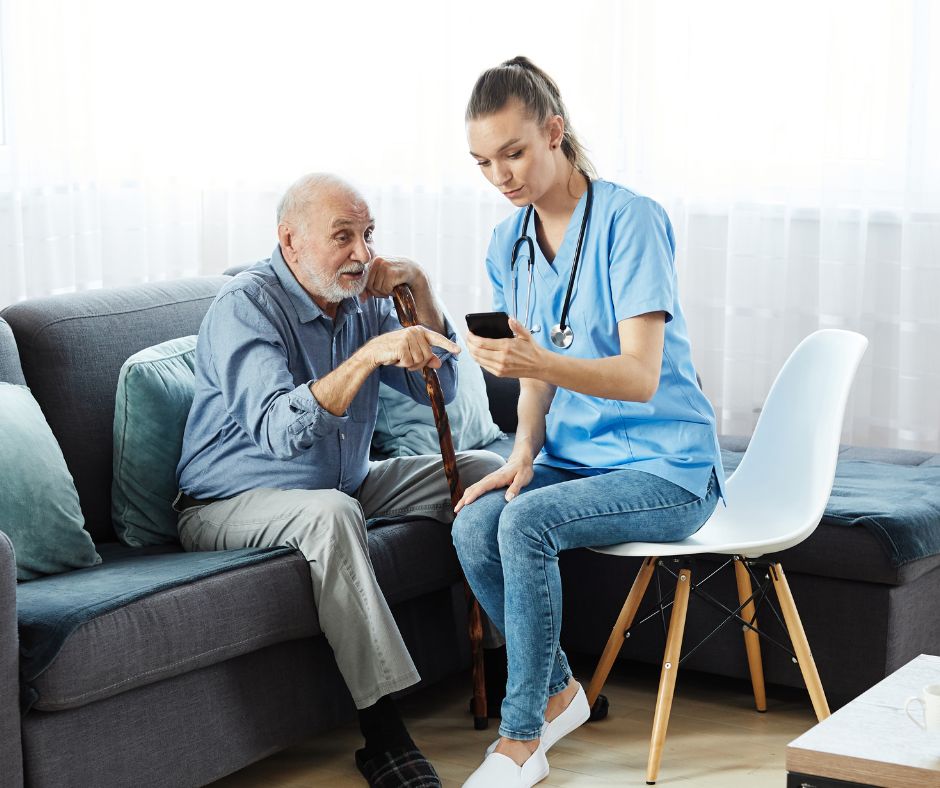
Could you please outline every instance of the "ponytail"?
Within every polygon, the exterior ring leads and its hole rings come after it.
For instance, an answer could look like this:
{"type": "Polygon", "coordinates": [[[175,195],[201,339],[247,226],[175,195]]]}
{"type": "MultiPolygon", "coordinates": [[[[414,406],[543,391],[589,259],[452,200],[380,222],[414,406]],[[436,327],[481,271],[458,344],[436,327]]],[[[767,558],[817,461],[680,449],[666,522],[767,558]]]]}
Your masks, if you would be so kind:
{"type": "Polygon", "coordinates": [[[569,121],[568,114],[557,85],[551,77],[524,56],[517,56],[483,72],[474,86],[465,114],[466,122],[498,112],[512,99],[520,101],[529,117],[541,125],[547,122],[554,114],[560,116],[564,123],[564,133],[561,145],[562,152],[574,168],[590,179],[597,178],[595,168],[587,156],[585,148],[578,139],[569,121]]]}

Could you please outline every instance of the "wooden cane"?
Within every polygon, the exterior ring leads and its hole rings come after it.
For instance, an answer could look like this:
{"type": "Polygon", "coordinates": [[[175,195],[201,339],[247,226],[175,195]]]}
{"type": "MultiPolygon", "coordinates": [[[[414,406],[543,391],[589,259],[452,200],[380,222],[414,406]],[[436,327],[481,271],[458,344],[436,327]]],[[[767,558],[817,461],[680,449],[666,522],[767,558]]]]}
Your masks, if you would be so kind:
{"type": "MultiPolygon", "coordinates": [[[[449,484],[452,507],[463,497],[464,488],[460,482],[450,426],[444,403],[443,393],[435,370],[426,366],[422,371],[438,434],[445,474],[449,484]]],[[[480,730],[487,728],[488,724],[482,641],[482,620],[480,606],[464,577],[465,594],[468,608],[469,637],[471,646],[472,664],[474,728],[480,730]]],[[[400,323],[407,328],[418,324],[417,308],[410,288],[403,284],[395,287],[392,294],[400,323]]]]}

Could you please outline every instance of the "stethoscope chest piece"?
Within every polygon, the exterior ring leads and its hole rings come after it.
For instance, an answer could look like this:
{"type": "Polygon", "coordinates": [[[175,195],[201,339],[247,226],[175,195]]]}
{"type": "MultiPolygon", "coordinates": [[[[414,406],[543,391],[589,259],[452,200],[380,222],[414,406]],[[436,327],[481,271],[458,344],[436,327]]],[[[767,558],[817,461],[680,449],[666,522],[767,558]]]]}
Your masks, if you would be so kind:
{"type": "Polygon", "coordinates": [[[551,330],[550,337],[552,344],[562,349],[566,349],[571,346],[573,339],[573,333],[570,326],[566,326],[563,330],[560,324],[556,324],[551,330]]]}

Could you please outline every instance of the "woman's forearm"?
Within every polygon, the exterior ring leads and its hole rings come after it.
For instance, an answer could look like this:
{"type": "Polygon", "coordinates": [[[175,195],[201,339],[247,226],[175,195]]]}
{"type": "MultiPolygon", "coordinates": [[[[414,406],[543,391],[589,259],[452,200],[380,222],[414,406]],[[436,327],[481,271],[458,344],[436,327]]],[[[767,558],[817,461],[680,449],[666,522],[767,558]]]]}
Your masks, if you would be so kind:
{"type": "Polygon", "coordinates": [[[544,445],[545,435],[545,418],[555,394],[555,387],[538,380],[523,378],[520,382],[520,395],[518,405],[518,423],[512,457],[531,462],[544,445]]]}
{"type": "Polygon", "coordinates": [[[626,354],[598,359],[585,359],[568,357],[550,353],[539,375],[540,381],[594,397],[626,401],[643,402],[649,401],[655,393],[659,383],[659,368],[652,372],[649,365],[626,354]]]}
{"type": "Polygon", "coordinates": [[[596,359],[575,358],[551,352],[545,352],[536,377],[550,384],[595,397],[625,401],[648,402],[655,394],[659,385],[664,347],[664,312],[654,312],[623,320],[618,325],[620,351],[619,355],[596,359]]]}

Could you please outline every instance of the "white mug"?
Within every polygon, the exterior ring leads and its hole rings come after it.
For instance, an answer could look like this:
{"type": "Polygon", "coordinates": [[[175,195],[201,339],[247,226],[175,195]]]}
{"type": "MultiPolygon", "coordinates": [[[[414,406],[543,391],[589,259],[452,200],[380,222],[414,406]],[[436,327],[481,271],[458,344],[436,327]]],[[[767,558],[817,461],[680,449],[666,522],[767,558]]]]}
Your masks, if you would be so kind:
{"type": "Polygon", "coordinates": [[[940,683],[923,687],[921,696],[909,698],[905,704],[905,711],[912,721],[924,730],[933,731],[940,731],[940,683]],[[911,712],[910,707],[913,702],[920,702],[924,708],[924,723],[916,719],[911,712]]]}

